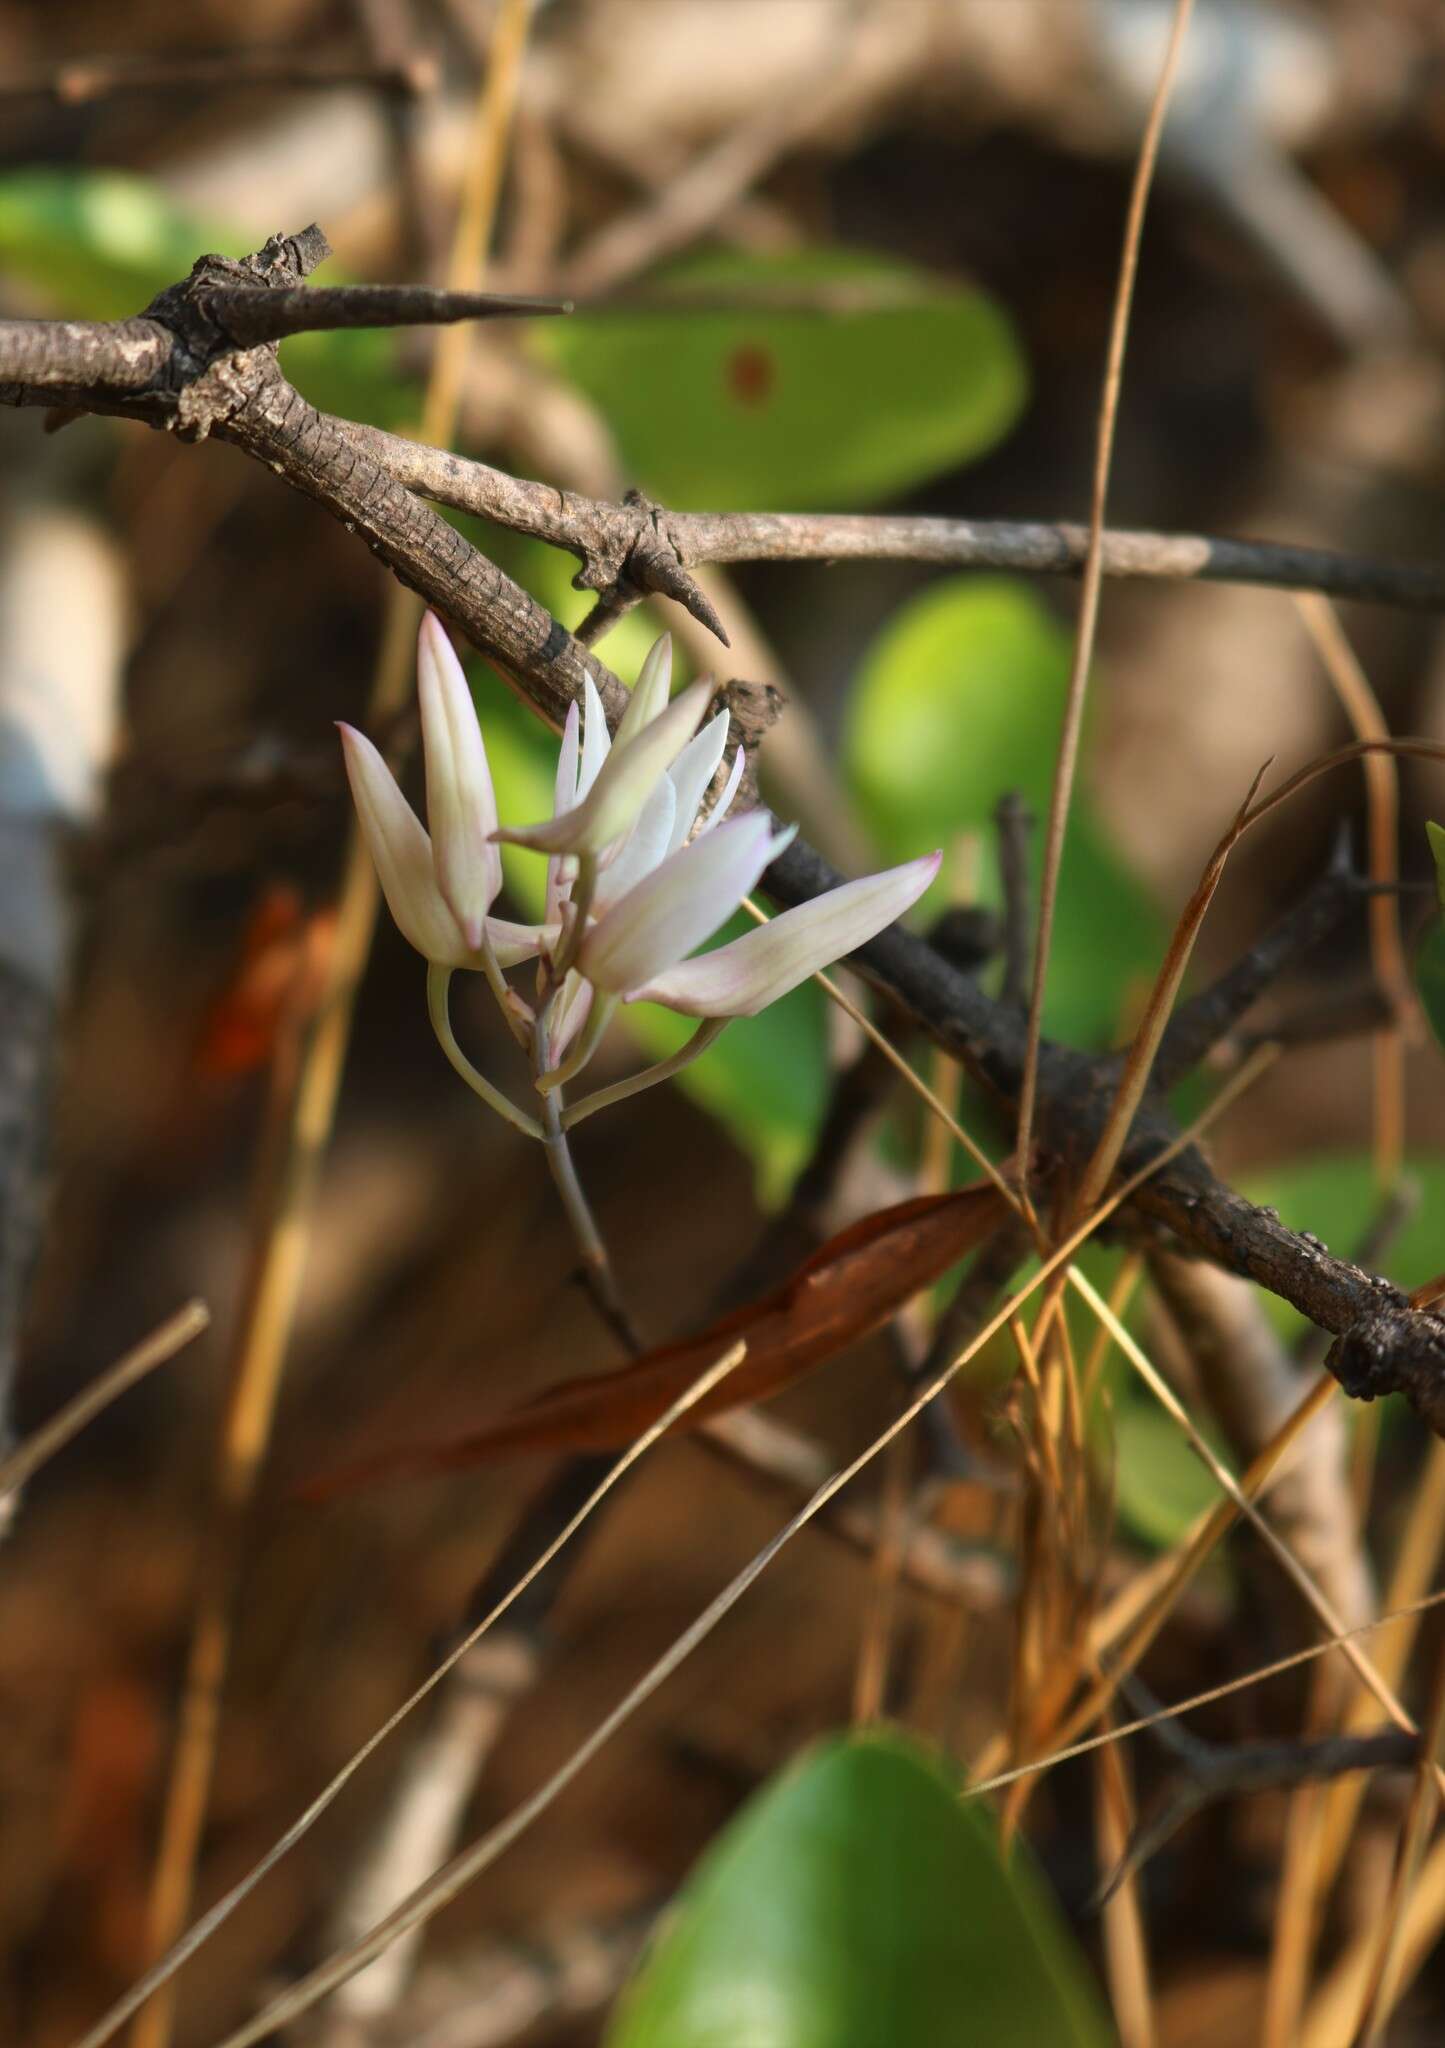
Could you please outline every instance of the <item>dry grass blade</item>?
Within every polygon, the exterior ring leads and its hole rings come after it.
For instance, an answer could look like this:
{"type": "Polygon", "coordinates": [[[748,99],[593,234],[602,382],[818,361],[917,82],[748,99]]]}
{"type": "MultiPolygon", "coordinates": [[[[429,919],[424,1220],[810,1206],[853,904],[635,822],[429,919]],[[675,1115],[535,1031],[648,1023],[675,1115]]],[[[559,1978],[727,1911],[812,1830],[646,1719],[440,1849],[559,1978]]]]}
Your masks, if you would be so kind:
{"type": "Polygon", "coordinates": [[[0,1462],[0,1523],[12,1499],[32,1476],[118,1398],[154,1370],[171,1359],[211,1324],[209,1307],[195,1299],[176,1312],[65,1405],[61,1410],[0,1462]]]}
{"type": "MultiPolygon", "coordinates": [[[[1157,2039],[1148,1957],[1137,1870],[1130,1869],[1102,1908],[1103,1940],[1110,1996],[1122,2048],[1153,2048],[1157,2039]]],[[[1094,1808],[1099,1867],[1103,1872],[1119,1868],[1126,1854],[1137,1819],[1125,1753],[1112,1741],[1100,1751],[1095,1761],[1094,1808]]]]}
{"type": "Polygon", "coordinates": [[[1445,1649],[1437,1655],[1425,1725],[1426,1732],[1401,1839],[1389,1899],[1380,1917],[1378,1948],[1356,2036],[1361,2048],[1379,2048],[1403,1985],[1401,1980],[1402,1942],[1406,1910],[1426,1844],[1438,1814],[1441,1744],[1445,1729],[1445,1649]]]}
{"type": "Polygon", "coordinates": [[[718,1358],[626,1452],[522,1577],[409,1696],[346,1763],[273,1846],[85,2035],[75,2048],[100,2048],[154,1993],[170,1980],[315,1824],[372,1755],[507,1612],[583,1526],[607,1494],[690,1406],[704,1398],[745,1357],[746,1345],[739,1342],[718,1358]]]}
{"type": "MultiPolygon", "coordinates": [[[[1135,1667],[1170,1616],[1181,1595],[1242,1513],[1233,1499],[1226,1497],[1200,1517],[1176,1549],[1152,1561],[1094,1620],[1086,1646],[1093,1670],[1107,1657],[1107,1666],[1054,1733],[1055,1744],[1071,1742],[1107,1708],[1122,1678],[1135,1667]]],[[[1273,1479],[1290,1449],[1321,1407],[1337,1394],[1336,1382],[1324,1374],[1242,1475],[1241,1492],[1250,1499],[1258,1496],[1273,1479]]],[[[969,1776],[972,1783],[1009,1781],[1022,1774],[1022,1767],[1001,1780],[999,1775],[1006,1748],[1003,1737],[995,1737],[976,1759],[969,1776]]]]}
{"type": "MultiPolygon", "coordinates": [[[[1237,1508],[1244,1513],[1326,1629],[1342,1640],[1342,1649],[1356,1673],[1399,1727],[1414,1734],[1419,1730],[1395,1691],[1351,1640],[1333,1606],[1288,1546],[1284,1543],[1196,1427],[1191,1417],[1125,1326],[1115,1319],[1108,1305],[1082,1273],[1071,1267],[1067,1277],[1110,1328],[1117,1344],[1164,1407],[1187,1433],[1191,1445],[1237,1508]]],[[[1445,1786],[1444,1771],[1438,1779],[1445,1786]]]]}
{"type": "Polygon", "coordinates": [[[1404,1609],[1393,1609],[1358,1626],[1340,1637],[1331,1636],[1229,1680],[1100,1733],[1057,1748],[1046,1755],[970,1783],[963,1795],[971,1798],[990,1794],[1032,1776],[1229,1697],[1327,1656],[1346,1641],[1362,1637],[1392,1623],[1412,1619],[1445,1603],[1445,1587],[1404,1609]]]}
{"type": "Polygon", "coordinates": [[[1251,810],[1268,763],[1259,771],[1231,826],[1216,846],[1193,893],[1177,923],[1130,1050],[1106,1124],[1081,1177],[1074,1199],[1075,1214],[1086,1213],[1098,1200],[1113,1173],[1146,1090],[1154,1060],[1190,960],[1197,937],[1232,850],[1248,826],[1251,810]]]}
{"type": "MultiPolygon", "coordinates": [[[[373,864],[353,823],[348,843],[334,942],[314,1025],[301,1048],[289,1100],[277,1106],[279,1164],[258,1236],[217,1461],[214,1517],[198,1589],[180,1726],[176,1734],[147,1915],[147,1954],[157,1958],[173,1944],[189,1909],[215,1757],[219,1702],[227,1669],[240,1525],[264,1455],[306,1264],[315,1195],[348,1049],[355,996],[371,949],[379,898],[373,864]]],[[[473,139],[447,280],[454,290],[476,290],[481,286],[501,182],[533,0],[502,0],[486,78],[473,117],[473,139]]],[[[404,704],[420,600],[399,586],[392,591],[369,704],[370,721],[384,723],[404,704]]],[[[453,436],[470,329],[453,325],[438,340],[422,423],[424,438],[444,446],[453,436]]],[[[163,1994],[136,2023],[133,2048],[167,2048],[175,2019],[171,2000],[163,1994]]]]}
{"type": "MultiPolygon", "coordinates": [[[[1198,1137],[1200,1130],[1224,1109],[1253,1075],[1242,1068],[1204,1113],[1153,1160],[1124,1183],[1042,1263],[1035,1275],[1005,1303],[953,1360],[930,1378],[904,1410],[849,1463],[831,1475],[654,1664],[565,1763],[527,1802],[416,1889],[361,1939],[339,1951],[221,2044],[221,2048],[246,2048],[311,2008],[382,1953],[393,1941],[425,1923],[468,1886],[540,1817],[618,1730],[641,1708],[744,1596],[784,1547],[916,1419],[962,1369],[1140,1185],[1198,1137]]],[[[94,2033],[77,2048],[99,2048],[107,2033],[94,2033]]]]}
{"type": "Polygon", "coordinates": [[[1083,569],[1079,614],[1048,817],[1018,1122],[1019,1170],[1026,1184],[1035,1104],[1043,1009],[1060,868],[1081,736],[1089,666],[1092,657],[1103,578],[1104,536],[1108,486],[1140,239],[1164,125],[1194,0],[1175,0],[1170,36],[1141,141],[1132,184],[1115,293],[1098,424],[1091,494],[1088,546],[1083,569]]]}
{"type": "MultiPolygon", "coordinates": [[[[1394,1189],[1403,1166],[1406,1114],[1404,1060],[1406,1041],[1420,1037],[1420,1020],[1404,946],[1399,901],[1392,887],[1398,882],[1399,782],[1397,766],[1388,755],[1371,755],[1365,761],[1370,879],[1380,890],[1369,905],[1372,969],[1394,1012],[1393,1021],[1375,1035],[1374,1151],[1377,1183],[1384,1194],[1394,1189]]],[[[1298,611],[1358,739],[1386,740],[1390,735],[1383,711],[1328,599],[1308,593],[1295,598],[1298,611]]]]}

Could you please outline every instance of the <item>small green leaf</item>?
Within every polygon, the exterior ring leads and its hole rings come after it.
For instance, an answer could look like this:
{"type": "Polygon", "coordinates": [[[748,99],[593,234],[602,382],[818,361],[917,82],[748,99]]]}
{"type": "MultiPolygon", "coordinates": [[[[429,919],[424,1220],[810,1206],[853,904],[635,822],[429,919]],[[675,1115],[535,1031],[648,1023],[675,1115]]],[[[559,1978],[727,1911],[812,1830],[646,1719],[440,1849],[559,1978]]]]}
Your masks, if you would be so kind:
{"type": "Polygon", "coordinates": [[[1002,312],[980,291],[940,283],[913,267],[850,249],[815,249],[766,257],[734,251],[705,251],[670,266],[651,281],[657,292],[677,291],[679,304],[585,312],[532,329],[532,347],[597,403],[615,434],[628,474],[670,505],[727,510],[868,504],[982,454],[1015,423],[1025,396],[1025,373],[1012,329],[1002,312]],[[857,310],[813,311],[767,300],[829,286],[844,288],[857,310]],[[737,311],[688,306],[685,295],[714,292],[743,300],[737,311]]]}
{"type": "Polygon", "coordinates": [[[618,2007],[605,2038],[606,2048],[1003,2048],[1100,2048],[1114,2039],[1081,1956],[1025,1850],[1003,1856],[991,1815],[980,1804],[964,1801],[926,1752],[894,1735],[834,1740],[814,1750],[761,1792],[708,1851],[618,2007]]]}
{"type": "MultiPolygon", "coordinates": [[[[844,741],[845,765],[866,823],[888,862],[909,858],[974,827],[983,833],[981,892],[987,902],[1000,900],[991,815],[1001,794],[1018,790],[1041,820],[1046,814],[1069,669],[1069,640],[1034,593],[1011,579],[956,576],[939,579],[895,613],[864,655],[853,686],[844,741]]],[[[1063,862],[1050,970],[1046,1022],[1051,1032],[1077,1045],[1113,1041],[1132,994],[1151,980],[1167,939],[1164,921],[1148,894],[1114,851],[1082,788],[1077,792],[1063,862]]],[[[924,904],[941,905],[943,883],[924,904]]]]}

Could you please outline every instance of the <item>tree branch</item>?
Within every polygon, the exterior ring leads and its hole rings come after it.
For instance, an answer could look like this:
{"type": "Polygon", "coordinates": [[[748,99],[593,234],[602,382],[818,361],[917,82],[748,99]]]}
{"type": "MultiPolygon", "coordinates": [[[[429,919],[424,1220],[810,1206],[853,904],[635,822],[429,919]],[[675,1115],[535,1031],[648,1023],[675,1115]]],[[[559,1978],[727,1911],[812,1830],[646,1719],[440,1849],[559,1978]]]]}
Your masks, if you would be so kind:
{"type": "MultiPolygon", "coordinates": [[[[275,239],[243,264],[208,255],[148,308],[142,321],[100,326],[54,322],[48,343],[26,322],[0,326],[0,403],[53,405],[59,387],[72,407],[162,424],[190,440],[216,434],[261,461],[358,533],[394,574],[452,620],[542,715],[559,728],[589,674],[614,722],[627,702],[624,687],[593,654],[414,493],[461,476],[469,491],[483,467],[317,413],[284,379],[272,344],[241,351],[211,313],[217,294],[238,286],[290,293],[327,250],[315,228],[275,239]],[[124,337],[158,367],[147,383],[124,353],[124,337]],[[87,385],[86,368],[100,357],[104,372],[87,385]],[[38,360],[47,381],[28,374],[38,360]]],[[[1208,1259],[1277,1293],[1337,1339],[1326,1363],[1357,1399],[1402,1391],[1430,1427],[1445,1435],[1445,1318],[1411,1307],[1403,1292],[1283,1226],[1219,1181],[1198,1151],[1186,1152],[1138,1190],[1123,1215],[1124,1226],[1208,1259]]],[[[615,559],[644,578],[657,573],[639,539],[669,547],[683,569],[691,559],[837,559],[894,554],[1058,573],[1080,565],[1085,537],[1076,527],[796,515],[675,515],[638,498],[611,507],[486,471],[471,508],[581,553],[585,578],[601,589],[615,559]]],[[[1008,1109],[1017,1098],[1024,1050],[1022,1022],[922,939],[895,925],[854,956],[852,964],[891,996],[1008,1109]]],[[[1445,572],[1196,536],[1112,535],[1104,552],[1108,572],[1278,582],[1421,608],[1445,608],[1445,572]]],[[[1104,1128],[1120,1064],[1045,1042],[1039,1066],[1039,1138],[1046,1173],[1076,1173],[1104,1128]]],[[[842,880],[822,856],[796,840],[769,871],[764,884],[781,904],[805,902],[842,880]]],[[[1158,1091],[1145,1098],[1120,1167],[1130,1173],[1162,1149],[1174,1133],[1158,1091]]],[[[776,709],[769,693],[734,684],[727,693],[750,749],[776,709]]]]}

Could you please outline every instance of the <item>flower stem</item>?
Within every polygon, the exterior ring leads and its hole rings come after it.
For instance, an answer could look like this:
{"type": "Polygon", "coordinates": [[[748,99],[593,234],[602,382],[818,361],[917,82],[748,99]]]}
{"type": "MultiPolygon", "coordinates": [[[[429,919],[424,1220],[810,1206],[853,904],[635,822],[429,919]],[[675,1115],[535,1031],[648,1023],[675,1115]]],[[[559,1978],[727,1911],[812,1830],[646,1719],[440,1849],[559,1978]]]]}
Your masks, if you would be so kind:
{"type": "Polygon", "coordinates": [[[561,1116],[563,1131],[570,1130],[592,1114],[670,1078],[695,1060],[715,1041],[730,1020],[726,1018],[709,1018],[703,1020],[694,1034],[674,1055],[632,1076],[584,1097],[561,1116]]]}
{"type": "MultiPolygon", "coordinates": [[[[542,1110],[542,1136],[548,1164],[581,1256],[583,1281],[599,1313],[625,1350],[636,1358],[646,1349],[622,1302],[604,1241],[576,1173],[563,1123],[561,1089],[554,1088],[538,1095],[542,1110]]],[[[534,1071],[539,1078],[545,1072],[549,1053],[546,1009],[539,1019],[534,1045],[534,1071]]]]}
{"type": "Polygon", "coordinates": [[[546,1132],[537,1120],[518,1108],[478,1072],[458,1046],[450,1023],[448,995],[453,969],[436,963],[429,963],[427,981],[428,1012],[435,1035],[454,1070],[485,1103],[524,1134],[540,1141],[546,1141],[546,1132]]]}

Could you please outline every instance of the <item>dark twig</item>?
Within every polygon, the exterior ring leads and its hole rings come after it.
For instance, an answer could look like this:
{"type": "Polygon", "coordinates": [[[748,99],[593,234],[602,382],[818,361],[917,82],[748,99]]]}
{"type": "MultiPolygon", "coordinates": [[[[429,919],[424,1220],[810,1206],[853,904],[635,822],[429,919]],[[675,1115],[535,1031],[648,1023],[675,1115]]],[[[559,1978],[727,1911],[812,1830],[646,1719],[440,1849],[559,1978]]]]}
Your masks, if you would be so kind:
{"type": "Polygon", "coordinates": [[[1155,1086],[1165,1088],[1195,1069],[1280,976],[1303,960],[1335,930],[1354,903],[1365,899],[1369,886],[1352,865],[1347,835],[1342,834],[1328,868],[1304,895],[1216,982],[1179,1006],[1165,1032],[1154,1065],[1155,1086]]]}
{"type": "Polygon", "coordinates": [[[1026,1008],[1028,1001],[1028,967],[1032,952],[1032,888],[1029,867],[1030,837],[1036,821],[1019,793],[1009,792],[999,799],[995,814],[1003,908],[1004,966],[999,1000],[1008,1006],[1026,1008]]]}
{"type": "Polygon", "coordinates": [[[1392,1728],[1362,1736],[1335,1736],[1292,1742],[1260,1742],[1220,1748],[1188,1737],[1186,1771],[1165,1785],[1137,1826],[1123,1858],[1093,1902],[1096,1911],[1102,1908],[1129,1876],[1138,1871],[1187,1821],[1215,1801],[1327,1782],[1352,1773],[1382,1769],[1408,1770],[1417,1762],[1421,1740],[1415,1732],[1392,1728]]]}

